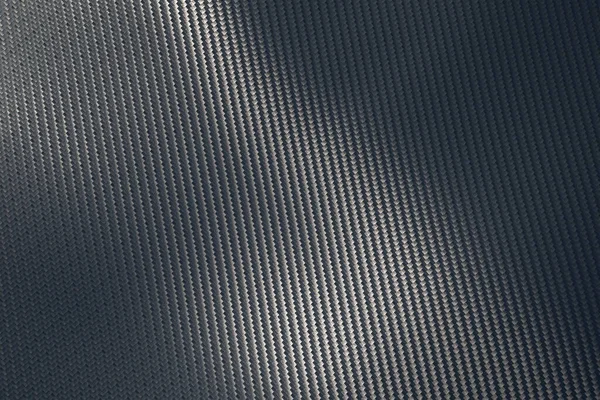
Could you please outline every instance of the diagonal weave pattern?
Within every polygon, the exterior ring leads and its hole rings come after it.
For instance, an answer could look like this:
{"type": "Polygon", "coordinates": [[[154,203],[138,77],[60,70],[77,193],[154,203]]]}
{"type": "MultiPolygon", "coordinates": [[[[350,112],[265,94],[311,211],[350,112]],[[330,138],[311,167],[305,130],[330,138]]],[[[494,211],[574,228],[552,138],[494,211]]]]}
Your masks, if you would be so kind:
{"type": "Polygon", "coordinates": [[[367,398],[600,398],[600,23],[598,1],[337,0],[0,0],[0,397],[4,399],[367,398]]]}

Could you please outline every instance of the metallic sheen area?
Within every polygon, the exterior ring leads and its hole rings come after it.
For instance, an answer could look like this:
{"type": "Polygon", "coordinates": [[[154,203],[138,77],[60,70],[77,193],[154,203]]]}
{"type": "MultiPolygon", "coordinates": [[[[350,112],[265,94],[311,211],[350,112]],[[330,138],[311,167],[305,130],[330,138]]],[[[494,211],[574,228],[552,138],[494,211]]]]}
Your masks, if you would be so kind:
{"type": "Polygon", "coordinates": [[[592,0],[255,0],[0,0],[0,399],[338,399],[600,398],[600,2],[592,0]]]}

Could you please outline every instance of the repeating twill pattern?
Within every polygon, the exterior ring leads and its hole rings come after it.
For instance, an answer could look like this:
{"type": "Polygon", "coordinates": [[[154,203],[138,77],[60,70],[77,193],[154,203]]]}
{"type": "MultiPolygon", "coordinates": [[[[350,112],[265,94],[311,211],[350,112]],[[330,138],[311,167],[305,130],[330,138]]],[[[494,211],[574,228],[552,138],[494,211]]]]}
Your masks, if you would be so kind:
{"type": "Polygon", "coordinates": [[[469,398],[600,398],[600,3],[593,0],[345,0],[0,0],[0,398],[6,399],[469,398]]]}

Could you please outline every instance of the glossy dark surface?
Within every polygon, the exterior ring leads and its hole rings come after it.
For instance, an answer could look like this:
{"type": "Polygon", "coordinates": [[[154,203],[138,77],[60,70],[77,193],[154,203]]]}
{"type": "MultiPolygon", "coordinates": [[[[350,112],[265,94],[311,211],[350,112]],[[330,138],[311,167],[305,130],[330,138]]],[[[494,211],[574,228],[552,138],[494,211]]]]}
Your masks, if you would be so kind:
{"type": "Polygon", "coordinates": [[[599,2],[593,1],[348,0],[172,1],[76,0],[36,1],[0,0],[0,399],[354,398],[600,398],[600,89],[599,2]]]}

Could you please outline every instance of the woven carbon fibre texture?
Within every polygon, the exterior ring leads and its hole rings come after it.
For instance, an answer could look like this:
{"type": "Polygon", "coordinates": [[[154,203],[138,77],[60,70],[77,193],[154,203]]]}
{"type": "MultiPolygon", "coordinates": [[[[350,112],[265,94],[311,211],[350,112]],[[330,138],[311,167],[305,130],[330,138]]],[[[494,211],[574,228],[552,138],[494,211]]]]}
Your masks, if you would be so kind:
{"type": "Polygon", "coordinates": [[[593,0],[255,0],[0,0],[0,399],[409,398],[600,398],[600,2],[593,0]]]}

